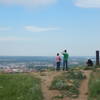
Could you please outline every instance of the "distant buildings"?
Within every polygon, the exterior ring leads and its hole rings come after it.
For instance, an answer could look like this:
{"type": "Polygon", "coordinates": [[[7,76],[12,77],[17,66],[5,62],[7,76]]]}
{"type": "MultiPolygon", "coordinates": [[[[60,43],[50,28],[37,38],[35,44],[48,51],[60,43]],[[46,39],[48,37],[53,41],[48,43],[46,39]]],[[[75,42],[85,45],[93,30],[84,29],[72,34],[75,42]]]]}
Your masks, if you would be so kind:
{"type": "Polygon", "coordinates": [[[53,64],[46,63],[36,62],[38,63],[34,62],[36,63],[31,62],[33,63],[28,63],[24,62],[26,63],[9,63],[3,64],[1,65],[0,63],[0,72],[7,73],[20,73],[33,72],[39,71],[45,69],[49,67],[54,66],[53,64]]]}

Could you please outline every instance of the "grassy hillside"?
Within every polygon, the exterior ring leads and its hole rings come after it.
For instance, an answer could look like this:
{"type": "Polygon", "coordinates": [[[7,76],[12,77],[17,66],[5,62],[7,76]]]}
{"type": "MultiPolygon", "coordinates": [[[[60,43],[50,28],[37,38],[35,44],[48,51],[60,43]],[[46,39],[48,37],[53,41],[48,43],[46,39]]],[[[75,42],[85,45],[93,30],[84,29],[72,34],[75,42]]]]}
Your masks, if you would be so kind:
{"type": "Polygon", "coordinates": [[[98,71],[92,73],[90,78],[89,87],[89,96],[88,100],[100,100],[100,70],[96,70],[98,71]]]}
{"type": "Polygon", "coordinates": [[[41,86],[40,82],[41,83],[39,79],[27,74],[0,74],[0,100],[43,100],[43,98],[41,90],[41,86]]]}

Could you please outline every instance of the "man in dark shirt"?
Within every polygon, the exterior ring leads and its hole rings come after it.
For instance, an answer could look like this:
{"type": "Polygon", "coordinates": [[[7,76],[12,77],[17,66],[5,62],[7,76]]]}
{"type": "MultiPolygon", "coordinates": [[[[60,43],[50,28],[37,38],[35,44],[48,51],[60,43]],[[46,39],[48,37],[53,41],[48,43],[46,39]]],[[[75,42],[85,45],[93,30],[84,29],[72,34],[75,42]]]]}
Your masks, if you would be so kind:
{"type": "Polygon", "coordinates": [[[93,61],[90,59],[88,59],[87,64],[87,66],[93,66],[93,61]]]}

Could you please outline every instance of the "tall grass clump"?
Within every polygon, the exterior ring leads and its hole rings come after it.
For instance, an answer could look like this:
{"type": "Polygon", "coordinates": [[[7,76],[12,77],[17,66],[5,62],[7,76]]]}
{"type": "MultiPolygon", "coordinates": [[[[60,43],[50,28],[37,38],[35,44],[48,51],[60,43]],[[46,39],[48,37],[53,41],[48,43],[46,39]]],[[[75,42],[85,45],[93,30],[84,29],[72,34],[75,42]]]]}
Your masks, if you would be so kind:
{"type": "Polygon", "coordinates": [[[89,96],[88,100],[100,100],[100,70],[97,70],[91,74],[89,82],[89,96]]]}

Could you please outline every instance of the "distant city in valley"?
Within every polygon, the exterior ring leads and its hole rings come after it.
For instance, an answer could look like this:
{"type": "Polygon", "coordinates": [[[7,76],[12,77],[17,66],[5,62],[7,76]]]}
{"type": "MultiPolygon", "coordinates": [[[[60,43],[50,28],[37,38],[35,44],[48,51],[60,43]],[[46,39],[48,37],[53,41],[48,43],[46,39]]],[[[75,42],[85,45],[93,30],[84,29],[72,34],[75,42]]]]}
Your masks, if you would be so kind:
{"type": "MultiPolygon", "coordinates": [[[[54,69],[56,65],[55,61],[55,57],[47,57],[39,56],[41,57],[37,56],[32,56],[34,57],[28,56],[0,56],[0,71],[3,72],[1,71],[6,72],[24,72],[37,71],[44,70],[49,68],[53,68],[54,69]]],[[[86,66],[86,62],[88,58],[91,58],[94,62],[95,64],[95,57],[86,57],[80,56],[82,57],[70,57],[69,60],[69,67],[75,67],[82,66],[86,66]]],[[[61,66],[63,65],[62,63],[61,66]]]]}

